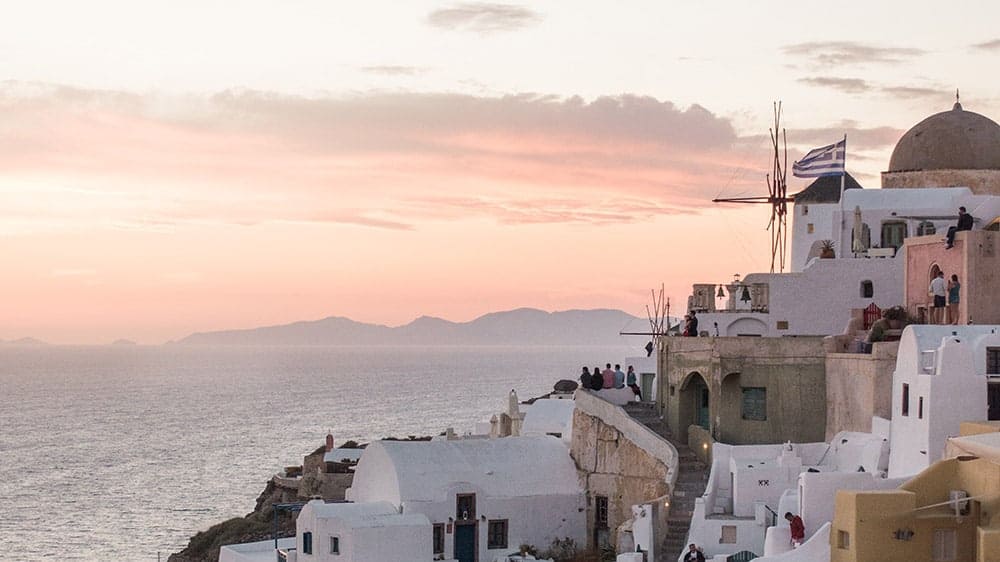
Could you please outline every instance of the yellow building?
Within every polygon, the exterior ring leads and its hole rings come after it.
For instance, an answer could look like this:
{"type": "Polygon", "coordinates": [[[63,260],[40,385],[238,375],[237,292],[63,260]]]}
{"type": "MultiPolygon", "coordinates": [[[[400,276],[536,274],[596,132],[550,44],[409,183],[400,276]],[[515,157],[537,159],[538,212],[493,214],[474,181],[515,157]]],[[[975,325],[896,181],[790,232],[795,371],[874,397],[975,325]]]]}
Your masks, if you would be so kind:
{"type": "Polygon", "coordinates": [[[835,502],[835,513],[830,535],[831,562],[863,561],[906,562],[917,561],[1000,562],[1000,436],[995,426],[963,424],[963,434],[978,433],[992,429],[992,433],[950,439],[948,450],[961,455],[936,462],[896,490],[880,491],[838,491],[835,502]],[[974,451],[977,456],[960,453],[974,451]]]}

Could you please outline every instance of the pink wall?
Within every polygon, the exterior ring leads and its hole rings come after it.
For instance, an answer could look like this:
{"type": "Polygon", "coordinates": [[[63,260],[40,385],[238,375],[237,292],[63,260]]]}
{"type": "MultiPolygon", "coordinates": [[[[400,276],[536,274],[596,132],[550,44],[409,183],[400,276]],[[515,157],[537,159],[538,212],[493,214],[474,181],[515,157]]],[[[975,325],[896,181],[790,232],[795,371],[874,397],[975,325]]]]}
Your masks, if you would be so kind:
{"type": "Polygon", "coordinates": [[[964,237],[957,237],[953,248],[946,250],[941,234],[907,238],[904,243],[902,258],[906,260],[904,279],[904,303],[909,314],[913,317],[917,317],[919,307],[930,308],[934,299],[928,295],[932,266],[937,265],[945,274],[946,279],[950,279],[952,274],[957,274],[961,283],[959,314],[960,323],[965,323],[966,279],[965,256],[966,242],[964,237]]]}
{"type": "Polygon", "coordinates": [[[904,271],[904,299],[908,312],[912,315],[916,314],[918,307],[927,306],[932,300],[928,295],[931,268],[935,263],[944,271],[947,279],[956,272],[961,283],[958,323],[991,324],[1000,324],[1000,251],[1000,232],[980,230],[957,233],[953,249],[946,250],[940,236],[936,235],[908,238],[903,247],[903,257],[906,261],[904,271]]]}

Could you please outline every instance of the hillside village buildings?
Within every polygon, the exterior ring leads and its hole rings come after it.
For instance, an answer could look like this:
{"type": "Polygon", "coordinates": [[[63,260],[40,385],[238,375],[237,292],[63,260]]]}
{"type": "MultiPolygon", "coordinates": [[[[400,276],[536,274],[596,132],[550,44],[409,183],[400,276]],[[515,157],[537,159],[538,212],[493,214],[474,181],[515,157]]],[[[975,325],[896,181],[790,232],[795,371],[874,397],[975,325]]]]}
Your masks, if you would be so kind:
{"type": "MultiPolygon", "coordinates": [[[[461,437],[452,431],[427,443],[377,442],[361,453],[346,503],[308,502],[299,517],[293,547],[279,546],[288,560],[399,562],[514,560],[522,543],[541,550],[562,540],[579,549],[613,548],[620,562],[675,559],[676,546],[666,540],[691,493],[680,467],[696,454],[711,467],[706,486],[692,503],[687,541],[701,545],[708,559],[723,560],[987,560],[1000,550],[1000,532],[993,516],[1000,501],[1000,436],[1000,368],[1000,125],[957,104],[952,109],[930,116],[906,133],[894,150],[880,190],[864,189],[852,178],[820,178],[794,197],[790,273],[750,274],[730,282],[694,284],[688,306],[699,313],[701,337],[660,337],[654,367],[642,366],[644,405],[637,406],[629,389],[560,393],[523,405],[511,391],[507,409],[461,437]],[[948,326],[928,325],[928,284],[938,270],[961,278],[959,311],[948,326]],[[860,346],[879,310],[903,309],[914,324],[890,328],[888,341],[860,346]],[[972,231],[958,232],[950,250],[942,242],[961,205],[976,218],[972,231]],[[792,550],[785,511],[800,515],[806,530],[806,543],[792,550]],[[825,240],[833,241],[835,257],[821,257],[825,240]],[[639,419],[648,410],[656,421],[639,419]]],[[[245,544],[223,550],[223,562],[251,560],[254,551],[274,554],[274,545],[257,549],[245,544]]]]}

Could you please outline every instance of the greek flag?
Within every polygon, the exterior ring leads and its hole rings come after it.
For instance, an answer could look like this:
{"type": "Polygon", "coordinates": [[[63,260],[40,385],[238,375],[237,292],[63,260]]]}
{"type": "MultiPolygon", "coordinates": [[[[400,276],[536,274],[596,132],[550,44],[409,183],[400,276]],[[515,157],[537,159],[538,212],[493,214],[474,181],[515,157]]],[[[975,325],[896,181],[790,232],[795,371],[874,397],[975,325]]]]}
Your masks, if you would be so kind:
{"type": "Polygon", "coordinates": [[[846,149],[846,138],[833,144],[813,149],[802,158],[793,164],[793,173],[794,177],[809,178],[844,175],[845,171],[846,149]]]}

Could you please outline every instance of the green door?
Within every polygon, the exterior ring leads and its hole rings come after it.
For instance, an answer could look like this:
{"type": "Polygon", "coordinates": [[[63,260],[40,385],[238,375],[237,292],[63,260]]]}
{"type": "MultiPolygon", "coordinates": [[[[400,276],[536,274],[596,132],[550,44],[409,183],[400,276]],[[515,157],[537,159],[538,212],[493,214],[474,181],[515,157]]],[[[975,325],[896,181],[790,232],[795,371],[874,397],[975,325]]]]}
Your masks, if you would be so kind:
{"type": "Polygon", "coordinates": [[[455,539],[454,558],[460,562],[476,562],[476,549],[475,538],[476,524],[456,524],[455,529],[455,539]]]}
{"type": "Polygon", "coordinates": [[[710,430],[709,401],[709,392],[708,388],[701,384],[700,394],[698,398],[699,402],[699,406],[697,412],[697,423],[706,430],[710,430]]]}
{"type": "Polygon", "coordinates": [[[655,377],[655,373],[640,373],[640,388],[643,401],[649,402],[652,401],[652,395],[653,384],[655,377]]]}

